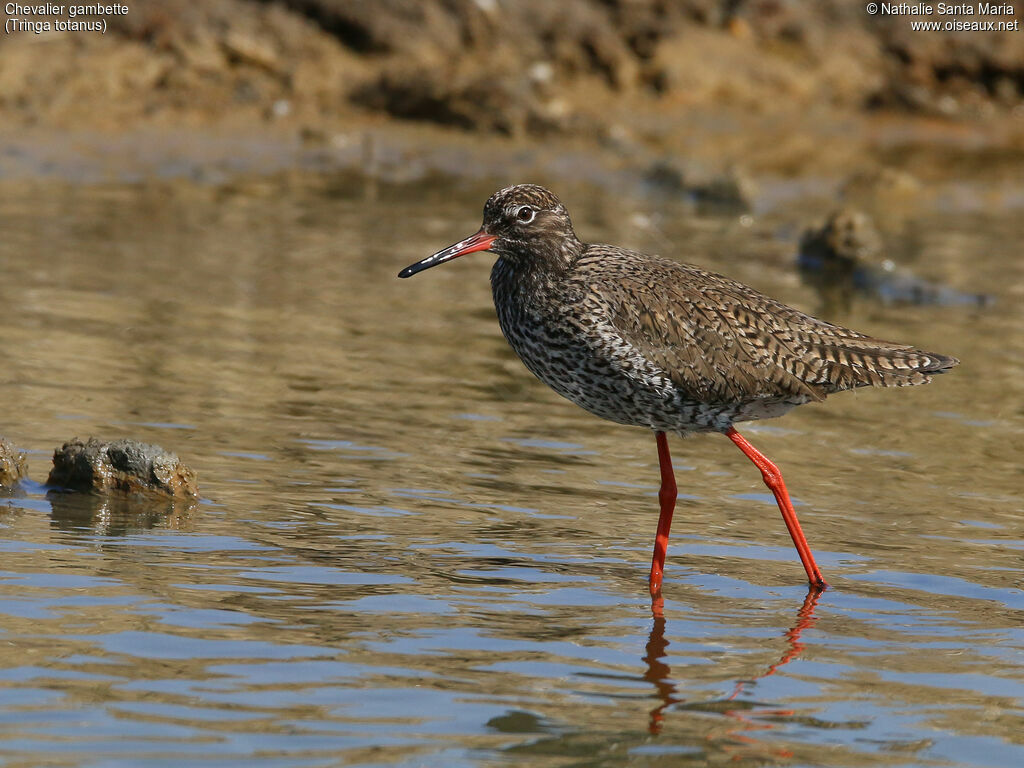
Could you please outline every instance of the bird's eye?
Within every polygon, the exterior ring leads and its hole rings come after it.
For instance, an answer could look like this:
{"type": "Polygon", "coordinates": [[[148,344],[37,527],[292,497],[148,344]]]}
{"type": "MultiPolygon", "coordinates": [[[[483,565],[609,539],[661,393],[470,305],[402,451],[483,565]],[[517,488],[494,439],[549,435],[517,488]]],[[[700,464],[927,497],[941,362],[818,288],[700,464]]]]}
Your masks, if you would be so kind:
{"type": "Polygon", "coordinates": [[[536,211],[532,207],[524,205],[517,210],[515,215],[518,221],[525,223],[532,222],[535,217],[536,211]]]}

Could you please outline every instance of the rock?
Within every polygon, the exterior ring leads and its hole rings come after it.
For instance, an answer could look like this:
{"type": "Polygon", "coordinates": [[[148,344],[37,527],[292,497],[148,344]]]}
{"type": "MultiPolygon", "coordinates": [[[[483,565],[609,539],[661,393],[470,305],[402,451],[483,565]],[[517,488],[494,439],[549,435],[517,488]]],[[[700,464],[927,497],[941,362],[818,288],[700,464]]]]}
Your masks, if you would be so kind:
{"type": "Polygon", "coordinates": [[[126,439],[105,443],[91,437],[86,443],[75,437],[54,452],[53,467],[46,483],[68,490],[96,492],[100,493],[151,494],[182,498],[198,497],[195,472],[182,464],[176,455],[156,446],[126,439]]]}
{"type": "Polygon", "coordinates": [[[24,453],[16,449],[5,439],[0,436],[0,490],[12,490],[21,479],[27,476],[27,460],[24,453]]]}
{"type": "Polygon", "coordinates": [[[824,269],[829,265],[837,263],[852,264],[876,257],[881,252],[882,240],[871,219],[864,213],[851,209],[842,209],[833,213],[820,228],[808,228],[801,237],[799,255],[801,268],[824,269]]]}
{"type": "Polygon", "coordinates": [[[967,293],[923,279],[898,266],[890,259],[879,260],[883,247],[883,241],[871,218],[864,213],[850,209],[842,209],[832,214],[821,227],[805,230],[799,242],[798,267],[805,282],[817,290],[822,302],[822,314],[831,315],[849,311],[854,294],[885,303],[932,304],[948,306],[986,306],[992,303],[992,296],[967,293]]]}
{"type": "Polygon", "coordinates": [[[863,285],[866,267],[863,260],[873,258],[880,252],[882,245],[881,237],[870,218],[862,212],[850,209],[842,209],[831,214],[821,226],[806,229],[801,236],[797,260],[802,280],[815,289],[821,301],[820,313],[827,317],[847,313],[852,305],[853,295],[863,285]]]}

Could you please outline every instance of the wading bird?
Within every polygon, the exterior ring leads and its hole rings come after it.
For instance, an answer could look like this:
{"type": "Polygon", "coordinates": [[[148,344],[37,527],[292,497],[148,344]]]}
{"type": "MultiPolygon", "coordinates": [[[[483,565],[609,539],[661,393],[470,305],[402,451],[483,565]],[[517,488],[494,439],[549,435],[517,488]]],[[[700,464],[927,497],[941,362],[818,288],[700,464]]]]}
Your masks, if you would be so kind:
{"type": "Polygon", "coordinates": [[[622,424],[645,427],[655,432],[661,473],[660,515],[649,581],[651,595],[660,595],[667,545],[677,492],[666,433],[720,432],[730,439],[758,468],[776,500],[812,587],[826,585],[801,529],[779,469],[735,430],[734,423],[780,416],[796,406],[861,386],[908,386],[921,384],[958,364],[954,358],[879,339],[819,320],[763,295],[748,286],[700,268],[614,246],[580,242],[563,204],[548,189],[527,183],[502,189],[487,199],[479,232],[400,271],[403,279],[471,252],[490,251],[498,255],[490,276],[500,327],[513,349],[532,372],[555,391],[597,416],[622,424]]]}

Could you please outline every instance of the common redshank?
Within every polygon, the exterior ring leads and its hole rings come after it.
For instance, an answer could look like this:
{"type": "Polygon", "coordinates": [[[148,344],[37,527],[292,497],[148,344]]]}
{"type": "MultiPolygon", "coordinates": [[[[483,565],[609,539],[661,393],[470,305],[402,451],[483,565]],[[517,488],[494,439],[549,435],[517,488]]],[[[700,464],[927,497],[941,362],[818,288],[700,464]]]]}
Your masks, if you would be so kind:
{"type": "Polygon", "coordinates": [[[693,266],[613,246],[580,242],[564,205],[547,189],[530,183],[504,188],[490,197],[483,208],[483,225],[477,233],[400,271],[402,279],[472,252],[490,251],[498,255],[490,275],[493,297],[503,334],[529,370],[558,393],[598,416],[618,423],[649,428],[655,433],[661,475],[660,514],[649,581],[650,594],[660,597],[668,539],[677,493],[666,433],[718,432],[724,434],[757,466],[777,502],[812,587],[827,586],[800,526],[779,469],[735,430],[736,422],[776,417],[801,404],[823,400],[829,394],[864,386],[906,386],[922,384],[959,363],[955,358],[872,337],[814,318],[726,277],[693,266]]]}

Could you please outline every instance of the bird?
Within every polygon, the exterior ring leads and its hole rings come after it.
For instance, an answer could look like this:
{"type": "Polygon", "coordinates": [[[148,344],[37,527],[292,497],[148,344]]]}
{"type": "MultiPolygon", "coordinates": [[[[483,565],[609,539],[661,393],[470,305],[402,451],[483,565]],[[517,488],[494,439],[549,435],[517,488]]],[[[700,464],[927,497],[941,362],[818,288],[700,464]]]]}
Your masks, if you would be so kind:
{"type": "Polygon", "coordinates": [[[484,204],[482,225],[478,232],[399,271],[403,279],[470,253],[488,251],[497,256],[489,276],[500,329],[526,367],[553,390],[598,417],[621,424],[646,428],[654,432],[660,468],[659,517],[648,587],[652,597],[661,597],[668,541],[678,492],[666,435],[724,434],[756,465],[778,505],[812,589],[828,586],[802,531],[780,469],[735,430],[736,423],[777,417],[800,405],[824,400],[828,395],[867,386],[917,386],[959,364],[956,358],[880,339],[821,320],[771,298],[742,283],[696,266],[615,246],[581,242],[566,208],[552,192],[536,184],[519,184],[498,190],[484,204]]]}

